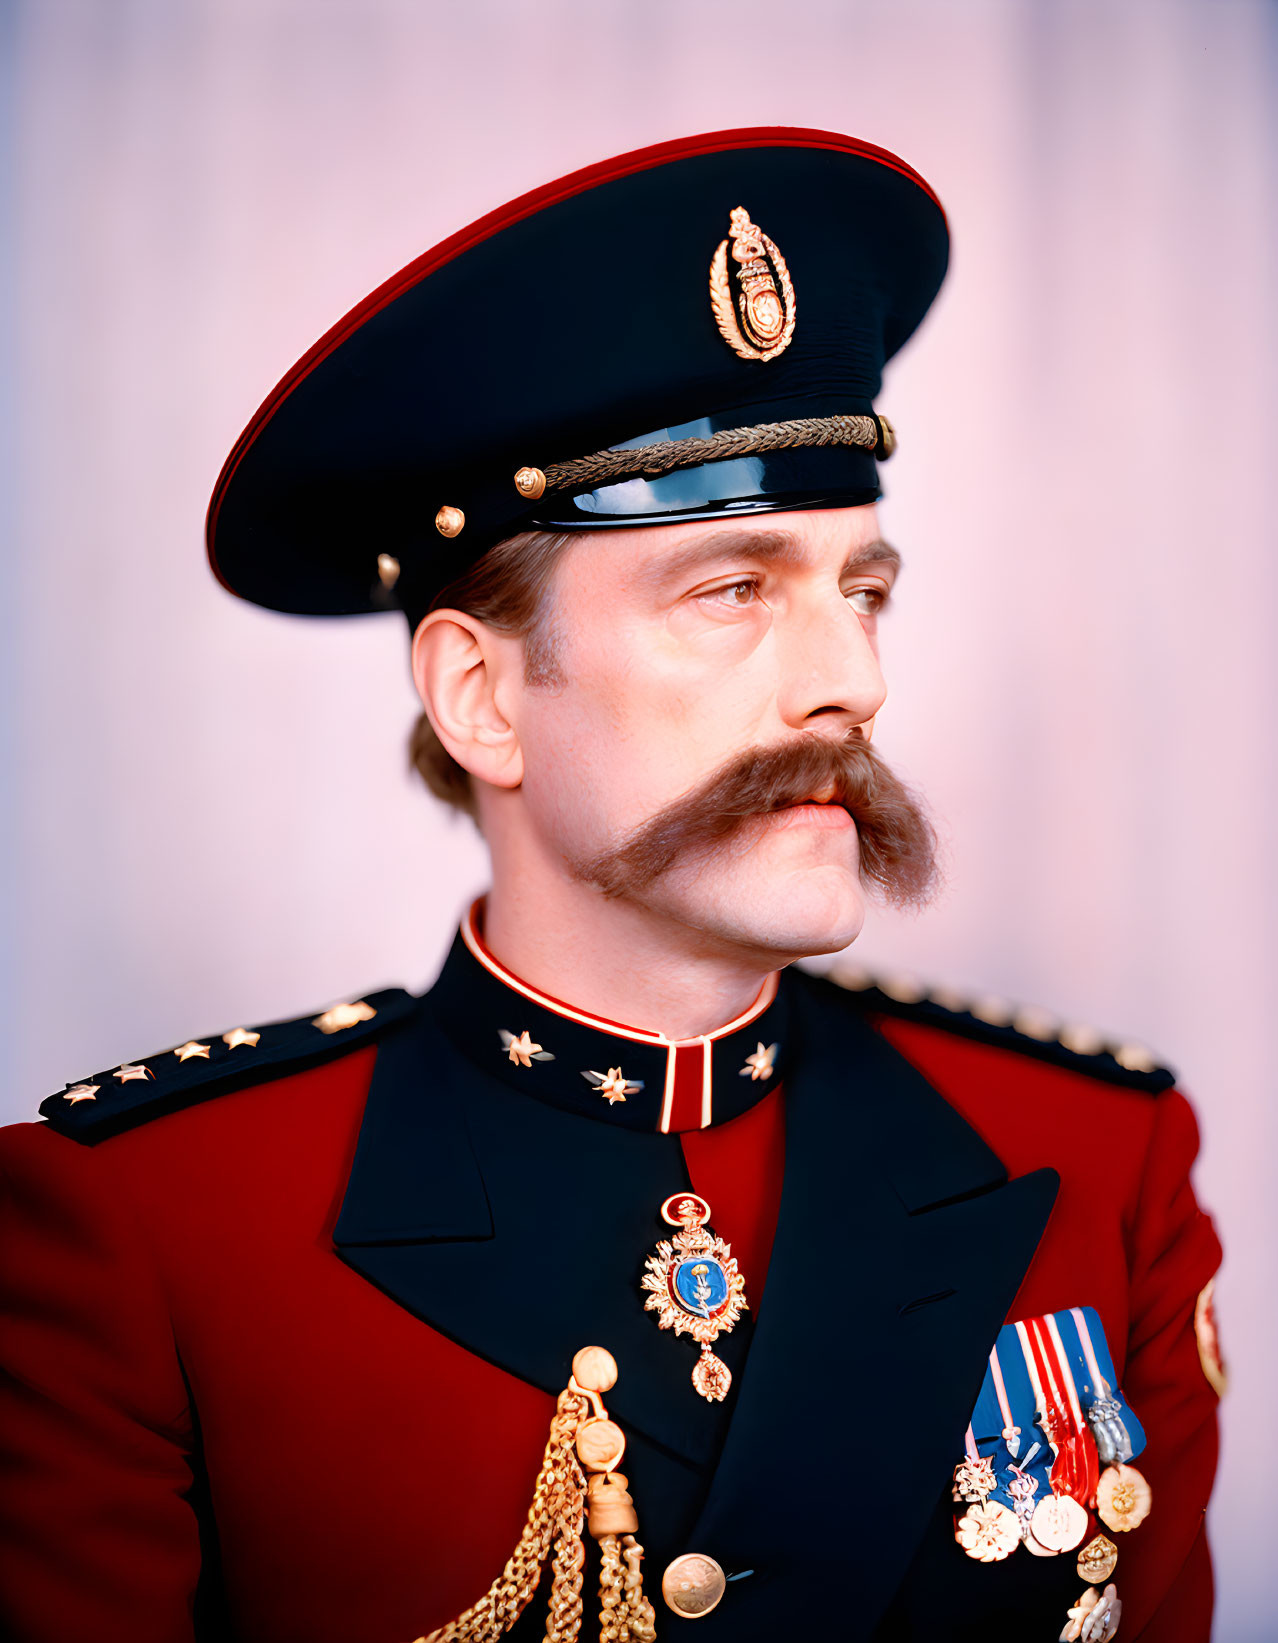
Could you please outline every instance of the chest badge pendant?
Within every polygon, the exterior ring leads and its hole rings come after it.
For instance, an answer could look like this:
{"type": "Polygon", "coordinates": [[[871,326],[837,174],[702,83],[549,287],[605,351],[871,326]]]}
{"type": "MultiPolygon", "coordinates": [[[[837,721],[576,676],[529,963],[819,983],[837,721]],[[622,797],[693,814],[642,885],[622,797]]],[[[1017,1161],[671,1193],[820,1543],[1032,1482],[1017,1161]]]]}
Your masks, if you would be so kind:
{"type": "Polygon", "coordinates": [[[676,1193],[661,1205],[660,1215],[667,1224],[678,1229],[671,1240],[660,1240],[646,1261],[641,1286],[646,1293],[645,1309],[655,1312],[659,1329],[672,1329],[676,1335],[689,1334],[700,1344],[701,1354],[691,1373],[693,1388],[708,1401],[723,1401],[732,1383],[731,1370],[711,1349],[721,1332],[730,1332],[748,1305],[745,1298],[745,1281],[727,1243],[713,1234],[708,1225],[711,1213],[709,1204],[694,1193],[676,1193]]]}

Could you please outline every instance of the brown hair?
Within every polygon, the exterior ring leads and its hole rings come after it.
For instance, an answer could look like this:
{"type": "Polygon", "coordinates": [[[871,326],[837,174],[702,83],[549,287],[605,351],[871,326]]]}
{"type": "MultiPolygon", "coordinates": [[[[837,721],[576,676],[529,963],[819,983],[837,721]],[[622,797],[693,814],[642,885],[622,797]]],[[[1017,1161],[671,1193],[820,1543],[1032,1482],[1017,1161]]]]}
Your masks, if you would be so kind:
{"type": "MultiPolygon", "coordinates": [[[[562,552],[580,532],[525,532],[494,545],[463,575],[436,595],[428,609],[456,609],[497,629],[526,639],[525,678],[530,684],[553,684],[557,678],[556,639],[547,590],[562,552]]],[[[471,775],[443,748],[426,712],[422,712],[410,736],[410,760],[434,795],[473,818],[477,814],[471,775]]]]}

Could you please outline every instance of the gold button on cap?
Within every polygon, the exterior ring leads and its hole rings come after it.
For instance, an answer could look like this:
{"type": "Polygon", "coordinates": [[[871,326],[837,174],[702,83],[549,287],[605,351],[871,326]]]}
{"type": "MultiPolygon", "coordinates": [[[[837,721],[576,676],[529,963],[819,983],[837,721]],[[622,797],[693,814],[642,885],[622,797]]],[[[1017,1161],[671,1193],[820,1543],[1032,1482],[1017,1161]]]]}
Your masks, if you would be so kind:
{"type": "Polygon", "coordinates": [[[682,1618],[700,1618],[710,1613],[720,1602],[726,1589],[726,1576],[718,1561],[704,1554],[688,1553],[675,1558],[669,1565],[662,1578],[662,1595],[668,1607],[682,1618]]]}

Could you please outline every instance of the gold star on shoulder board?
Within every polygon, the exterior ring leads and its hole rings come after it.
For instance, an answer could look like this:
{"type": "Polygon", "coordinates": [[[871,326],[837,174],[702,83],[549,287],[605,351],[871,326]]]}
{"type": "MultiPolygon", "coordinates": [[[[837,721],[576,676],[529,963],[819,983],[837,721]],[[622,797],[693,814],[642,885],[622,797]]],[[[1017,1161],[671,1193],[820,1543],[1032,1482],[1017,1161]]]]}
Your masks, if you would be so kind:
{"type": "Polygon", "coordinates": [[[210,1046],[193,1041],[188,1042],[172,1051],[182,1063],[192,1058],[198,1058],[209,1059],[210,1046]]]}
{"type": "Polygon", "coordinates": [[[256,1047],[262,1034],[240,1027],[227,1032],[222,1035],[223,1042],[231,1049],[242,1046],[256,1047]]]}
{"type": "Polygon", "coordinates": [[[82,1083],[71,1087],[64,1094],[63,1099],[75,1104],[85,1100],[95,1100],[100,1086],[95,1084],[86,1084],[82,1083]]]}
{"type": "Polygon", "coordinates": [[[122,1065],[111,1075],[122,1083],[133,1081],[145,1081],[154,1079],[154,1074],[147,1066],[140,1064],[127,1064],[122,1065]]]}
{"type": "Polygon", "coordinates": [[[377,1014],[376,1010],[365,1001],[342,1003],[331,1008],[314,1019],[312,1024],[325,1034],[332,1034],[371,1019],[377,1014]]]}

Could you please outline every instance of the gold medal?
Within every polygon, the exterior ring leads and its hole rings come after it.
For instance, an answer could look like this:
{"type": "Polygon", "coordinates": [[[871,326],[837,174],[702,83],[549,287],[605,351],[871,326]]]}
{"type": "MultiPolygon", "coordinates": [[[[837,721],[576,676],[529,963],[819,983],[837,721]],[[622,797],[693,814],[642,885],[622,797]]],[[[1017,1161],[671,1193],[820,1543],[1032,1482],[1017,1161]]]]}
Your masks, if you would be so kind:
{"type": "Polygon", "coordinates": [[[1079,1578],[1089,1585],[1098,1586],[1107,1581],[1114,1571],[1118,1560],[1118,1550],[1115,1544],[1103,1534],[1098,1534],[1080,1551],[1077,1561],[1077,1571],[1079,1578]]]}
{"type": "Polygon", "coordinates": [[[991,1504],[988,1498],[997,1485],[997,1474],[992,1458],[979,1453],[970,1423],[965,1434],[965,1459],[955,1468],[952,1495],[954,1500],[968,1503],[967,1508],[955,1521],[955,1539],[968,1557],[985,1562],[999,1561],[1009,1556],[1021,1539],[1021,1524],[1017,1514],[998,1502],[991,1504]]]}
{"type": "Polygon", "coordinates": [[[978,1456],[962,1461],[955,1470],[951,1496],[955,1501],[982,1502],[992,1493],[997,1485],[997,1478],[991,1457],[978,1456]]]}
{"type": "Polygon", "coordinates": [[[1060,1643],[1110,1643],[1117,1633],[1122,1611],[1122,1606],[1114,1586],[1110,1583],[1101,1594],[1093,1587],[1084,1592],[1078,1601],[1068,1612],[1067,1624],[1060,1634],[1060,1643]]]}
{"type": "Polygon", "coordinates": [[[710,1204],[692,1192],[673,1195],[662,1204],[660,1213],[666,1224],[679,1228],[672,1240],[661,1240],[647,1260],[641,1283],[647,1294],[644,1309],[656,1312],[658,1327],[692,1335],[701,1345],[701,1355],[692,1371],[692,1386],[707,1401],[723,1401],[731,1385],[731,1372],[710,1348],[721,1332],[730,1332],[746,1308],[745,1281],[727,1244],[709,1230],[710,1204]]]}
{"type": "Polygon", "coordinates": [[[1130,1465],[1109,1466],[1102,1475],[1097,1489],[1096,1506],[1098,1515],[1107,1528],[1116,1532],[1126,1532],[1138,1526],[1148,1516],[1152,1503],[1152,1490],[1142,1474],[1130,1465]]]}
{"type": "Polygon", "coordinates": [[[956,1539],[968,1557],[983,1562],[1000,1561],[1009,1556],[1020,1542],[1020,1527],[1015,1513],[1001,1503],[985,1501],[972,1506],[958,1521],[955,1532],[956,1539]]]}
{"type": "Polygon", "coordinates": [[[1048,1554],[1056,1554],[1073,1549],[1081,1544],[1088,1528],[1088,1515],[1086,1510],[1068,1495],[1047,1495],[1037,1506],[1030,1521],[1030,1535],[1048,1554]]]}

